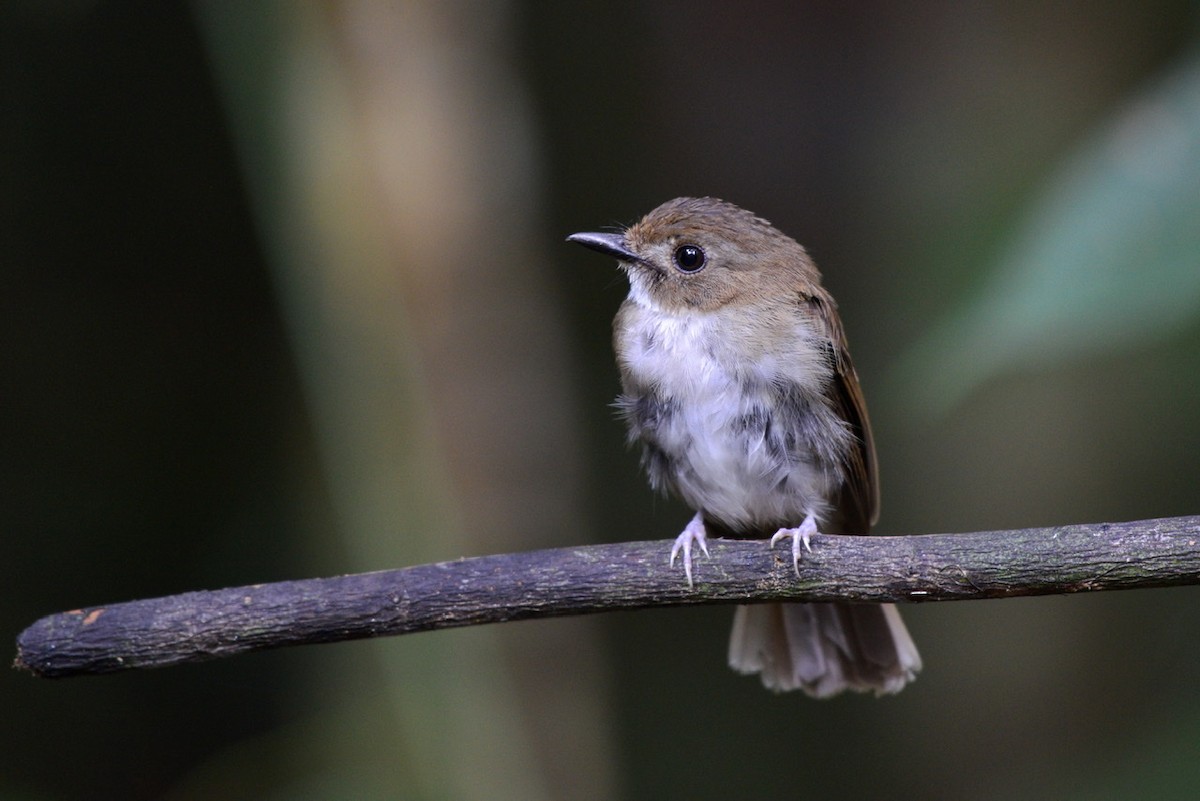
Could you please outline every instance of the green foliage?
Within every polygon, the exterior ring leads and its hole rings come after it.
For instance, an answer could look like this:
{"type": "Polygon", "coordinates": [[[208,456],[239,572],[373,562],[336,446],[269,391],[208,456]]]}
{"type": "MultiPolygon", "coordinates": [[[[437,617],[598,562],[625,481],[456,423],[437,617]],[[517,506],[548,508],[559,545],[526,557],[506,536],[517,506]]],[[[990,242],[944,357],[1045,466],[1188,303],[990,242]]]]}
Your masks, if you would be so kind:
{"type": "Polygon", "coordinates": [[[972,297],[954,309],[898,362],[894,374],[909,384],[903,394],[933,414],[946,412],[979,385],[1006,372],[1033,367],[1050,368],[1081,357],[1144,346],[1170,336],[1200,317],[1200,54],[1194,53],[1140,93],[1077,149],[1047,182],[989,278],[972,297]]]}

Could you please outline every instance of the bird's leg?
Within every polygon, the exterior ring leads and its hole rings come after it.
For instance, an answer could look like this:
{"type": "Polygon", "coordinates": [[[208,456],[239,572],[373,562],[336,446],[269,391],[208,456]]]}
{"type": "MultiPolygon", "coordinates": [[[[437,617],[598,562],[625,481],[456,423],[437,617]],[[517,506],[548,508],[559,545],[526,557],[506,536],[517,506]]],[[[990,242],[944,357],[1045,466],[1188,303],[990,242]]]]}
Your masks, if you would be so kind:
{"type": "Polygon", "coordinates": [[[693,588],[692,565],[691,555],[693,543],[698,544],[705,557],[709,555],[706,543],[706,531],[701,513],[697,512],[680,535],[676,538],[670,553],[670,565],[673,566],[676,558],[682,550],[682,560],[689,589],[693,588]]]}
{"type": "Polygon", "coordinates": [[[770,541],[770,547],[774,547],[780,539],[792,538],[792,557],[797,577],[800,577],[799,566],[801,558],[801,546],[807,551],[811,553],[810,537],[818,532],[817,519],[809,513],[799,527],[791,528],[781,528],[774,534],[770,541]]]}

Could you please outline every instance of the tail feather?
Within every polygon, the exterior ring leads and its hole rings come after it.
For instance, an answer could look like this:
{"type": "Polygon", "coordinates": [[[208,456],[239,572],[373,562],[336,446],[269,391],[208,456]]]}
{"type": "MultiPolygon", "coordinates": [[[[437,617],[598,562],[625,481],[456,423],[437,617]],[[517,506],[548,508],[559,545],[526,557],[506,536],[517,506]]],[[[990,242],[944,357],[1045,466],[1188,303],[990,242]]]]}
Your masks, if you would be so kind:
{"type": "Polygon", "coordinates": [[[802,690],[817,699],[833,696],[845,690],[870,691],[878,695],[896,693],[912,680],[921,669],[921,659],[899,613],[892,604],[788,604],[741,605],[736,609],[729,651],[730,667],[744,674],[759,673],[765,686],[776,691],[802,690]]]}

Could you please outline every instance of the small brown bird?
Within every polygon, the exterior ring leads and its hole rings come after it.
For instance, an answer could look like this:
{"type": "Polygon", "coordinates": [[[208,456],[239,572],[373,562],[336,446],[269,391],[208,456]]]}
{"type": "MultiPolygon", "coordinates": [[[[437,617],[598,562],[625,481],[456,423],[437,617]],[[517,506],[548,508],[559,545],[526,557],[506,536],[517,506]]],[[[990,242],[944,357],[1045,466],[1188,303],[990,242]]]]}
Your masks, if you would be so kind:
{"type": "MultiPolygon", "coordinates": [[[[759,217],[732,204],[712,198],[678,198],[662,205],[622,233],[576,233],[568,240],[617,258],[631,285],[614,322],[614,343],[624,391],[616,403],[628,425],[630,442],[641,442],[643,464],[653,488],[673,491],[697,512],[670,549],[671,564],[679,555],[690,587],[694,545],[706,553],[709,535],[789,540],[796,571],[817,532],[865,534],[877,518],[879,501],[875,452],[863,397],[833,298],[821,285],[820,273],[802,246],[759,217]]],[[[895,693],[922,669],[918,653],[894,605],[773,603],[737,607],[729,649],[729,665],[740,673],[760,673],[764,686],[777,691],[801,689],[813,697],[825,698],[847,690],[895,693]]]]}

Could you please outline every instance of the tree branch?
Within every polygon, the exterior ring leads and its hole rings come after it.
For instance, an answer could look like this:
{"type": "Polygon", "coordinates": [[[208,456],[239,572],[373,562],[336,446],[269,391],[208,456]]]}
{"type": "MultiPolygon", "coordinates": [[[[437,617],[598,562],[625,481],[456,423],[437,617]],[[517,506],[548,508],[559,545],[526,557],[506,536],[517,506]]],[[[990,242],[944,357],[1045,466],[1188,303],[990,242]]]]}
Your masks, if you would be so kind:
{"type": "Polygon", "coordinates": [[[43,677],[63,677],[201,661],[261,649],[371,637],[514,620],[662,606],[778,600],[884,602],[960,600],[1200,584],[1200,516],[1130,522],[959,534],[884,537],[817,536],[796,577],[785,546],[771,552],[764,541],[711,540],[710,555],[695,558],[695,589],[689,589],[678,566],[668,567],[666,541],[620,543],[480,557],[387,571],[205,591],[75,610],[45,617],[20,633],[15,666],[43,677]]]}

